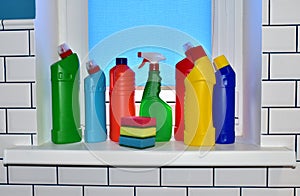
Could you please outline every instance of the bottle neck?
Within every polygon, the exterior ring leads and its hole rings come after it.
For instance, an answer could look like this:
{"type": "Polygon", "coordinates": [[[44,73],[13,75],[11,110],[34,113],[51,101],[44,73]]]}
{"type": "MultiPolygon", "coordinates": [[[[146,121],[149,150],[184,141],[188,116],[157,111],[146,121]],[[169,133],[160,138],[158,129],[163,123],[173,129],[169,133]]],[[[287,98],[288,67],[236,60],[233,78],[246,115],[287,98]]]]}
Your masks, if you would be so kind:
{"type": "Polygon", "coordinates": [[[157,69],[157,71],[149,71],[148,81],[147,82],[144,91],[143,96],[143,100],[144,98],[153,97],[159,97],[159,94],[161,90],[161,78],[159,74],[160,73],[157,69]]]}

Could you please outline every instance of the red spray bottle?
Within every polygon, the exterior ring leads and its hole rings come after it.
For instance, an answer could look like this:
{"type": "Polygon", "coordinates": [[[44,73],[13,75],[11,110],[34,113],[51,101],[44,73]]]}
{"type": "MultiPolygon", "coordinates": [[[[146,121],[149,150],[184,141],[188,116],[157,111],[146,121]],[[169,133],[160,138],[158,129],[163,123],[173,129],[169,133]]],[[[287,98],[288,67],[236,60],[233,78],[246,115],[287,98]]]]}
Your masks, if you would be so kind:
{"type": "Polygon", "coordinates": [[[134,98],[135,86],[135,73],[127,65],[127,58],[116,58],[116,66],[110,70],[110,88],[109,92],[110,98],[110,139],[115,142],[119,142],[120,133],[120,129],[121,117],[131,116],[135,116],[135,102],[134,98]]]}
{"type": "MultiPolygon", "coordinates": [[[[176,64],[176,95],[175,116],[175,121],[174,134],[176,141],[183,141],[184,139],[184,106],[185,88],[184,81],[186,77],[190,72],[194,66],[194,64],[189,56],[185,56],[187,57],[185,58],[176,64]]],[[[194,46],[189,42],[183,45],[185,51],[186,51],[194,46]]]]}

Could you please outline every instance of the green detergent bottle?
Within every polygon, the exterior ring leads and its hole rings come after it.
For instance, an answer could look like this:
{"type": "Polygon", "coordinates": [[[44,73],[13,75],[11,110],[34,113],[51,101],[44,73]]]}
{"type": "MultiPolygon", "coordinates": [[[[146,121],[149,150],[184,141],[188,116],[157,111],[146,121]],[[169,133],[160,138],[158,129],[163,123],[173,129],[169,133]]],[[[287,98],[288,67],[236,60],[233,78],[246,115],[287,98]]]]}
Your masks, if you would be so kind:
{"type": "Polygon", "coordinates": [[[52,96],[52,142],[56,144],[60,144],[73,143],[81,141],[82,133],[80,126],[80,120],[79,97],[79,61],[78,56],[65,44],[63,44],[58,47],[58,52],[62,60],[59,61],[51,65],[51,74],[52,96]]]}
{"type": "Polygon", "coordinates": [[[159,68],[159,61],[166,60],[164,56],[158,53],[150,52],[138,52],[138,57],[145,58],[139,68],[143,67],[148,61],[150,63],[149,76],[144,90],[142,99],[140,107],[140,116],[147,117],[156,118],[156,142],[166,142],[170,140],[172,132],[172,110],[170,106],[159,97],[161,85],[161,80],[159,68]]]}

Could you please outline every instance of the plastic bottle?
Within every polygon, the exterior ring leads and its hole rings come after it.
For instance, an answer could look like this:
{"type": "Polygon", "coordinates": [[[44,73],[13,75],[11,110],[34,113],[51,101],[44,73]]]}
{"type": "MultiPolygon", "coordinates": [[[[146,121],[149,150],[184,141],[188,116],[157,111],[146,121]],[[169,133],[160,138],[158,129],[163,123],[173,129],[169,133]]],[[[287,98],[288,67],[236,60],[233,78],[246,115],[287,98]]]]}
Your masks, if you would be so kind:
{"type": "Polygon", "coordinates": [[[135,90],[135,73],[127,65],[127,58],[116,58],[116,65],[110,71],[110,88],[109,92],[110,98],[110,139],[118,143],[120,135],[120,131],[121,117],[130,116],[135,116],[135,102],[134,98],[135,90]]]}
{"type": "Polygon", "coordinates": [[[213,117],[214,125],[216,129],[216,143],[221,144],[230,144],[235,142],[235,127],[234,123],[235,119],[235,96],[236,76],[234,71],[224,55],[222,55],[214,59],[214,64],[217,70],[215,74],[216,76],[216,85],[214,86],[213,107],[213,117]]]}
{"type": "Polygon", "coordinates": [[[160,90],[161,84],[161,78],[159,74],[160,73],[159,68],[159,61],[166,59],[164,56],[158,53],[148,52],[139,52],[138,57],[145,58],[139,68],[143,67],[146,62],[150,63],[148,80],[144,90],[140,107],[140,116],[147,117],[156,118],[156,142],[162,142],[169,141],[171,137],[172,131],[172,111],[170,106],[162,100],[159,96],[161,89],[160,90]]]}
{"type": "Polygon", "coordinates": [[[52,95],[52,126],[53,124],[52,133],[52,142],[58,144],[73,143],[81,141],[80,115],[79,100],[79,60],[77,54],[73,53],[71,49],[65,44],[63,44],[58,47],[58,52],[62,60],[59,61],[51,65],[51,73],[52,95]]]}
{"type": "Polygon", "coordinates": [[[86,67],[89,74],[84,80],[85,105],[85,135],[84,133],[85,142],[90,143],[101,142],[107,140],[106,117],[105,94],[106,86],[105,77],[104,73],[100,69],[98,65],[92,60],[86,63],[86,67]]]}
{"type": "MultiPolygon", "coordinates": [[[[185,93],[184,80],[186,77],[190,72],[194,66],[194,64],[189,56],[185,56],[187,57],[185,58],[176,64],[176,96],[175,115],[175,119],[174,136],[177,141],[183,141],[184,139],[184,101],[185,93]]],[[[185,51],[193,47],[191,43],[187,43],[183,46],[185,50],[185,51]]]]}
{"type": "Polygon", "coordinates": [[[184,108],[184,119],[185,123],[184,140],[184,144],[191,146],[213,146],[215,143],[215,128],[213,127],[212,110],[213,88],[216,81],[215,78],[214,70],[210,61],[205,52],[201,46],[191,48],[186,51],[186,55],[190,56],[195,65],[191,72],[187,76],[184,82],[186,91],[185,97],[184,108]]]}

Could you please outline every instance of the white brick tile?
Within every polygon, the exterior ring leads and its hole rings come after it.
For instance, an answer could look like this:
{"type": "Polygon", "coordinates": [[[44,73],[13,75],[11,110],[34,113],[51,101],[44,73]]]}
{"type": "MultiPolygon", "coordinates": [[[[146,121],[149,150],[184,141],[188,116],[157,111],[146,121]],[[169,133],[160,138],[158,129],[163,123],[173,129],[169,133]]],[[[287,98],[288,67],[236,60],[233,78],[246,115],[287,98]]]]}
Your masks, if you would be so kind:
{"type": "Polygon", "coordinates": [[[262,168],[219,168],[215,169],[215,185],[218,186],[265,186],[266,184],[266,169],[262,168]]]}
{"type": "Polygon", "coordinates": [[[30,105],[30,85],[28,84],[23,84],[7,83],[3,83],[1,84],[0,85],[0,91],[2,96],[0,96],[0,106],[3,107],[29,107],[30,105]]]}
{"type": "Polygon", "coordinates": [[[262,24],[268,24],[269,18],[269,0],[262,0],[262,24]]]}
{"type": "Polygon", "coordinates": [[[0,31],[0,44],[1,42],[0,49],[0,55],[25,55],[29,54],[28,37],[28,32],[26,31],[0,31]]]}
{"type": "Polygon", "coordinates": [[[0,188],[0,195],[3,196],[32,196],[32,186],[27,186],[21,185],[15,186],[17,185],[1,185],[0,188]]]}
{"type": "Polygon", "coordinates": [[[5,30],[22,29],[33,29],[34,27],[34,20],[30,19],[27,20],[23,19],[21,20],[3,20],[4,28],[5,30]]]}
{"type": "Polygon", "coordinates": [[[109,184],[112,185],[141,185],[158,186],[159,184],[159,169],[157,168],[110,168],[109,171],[109,184]]]}
{"type": "Polygon", "coordinates": [[[300,114],[300,110],[299,108],[287,109],[275,108],[271,108],[270,111],[270,133],[281,133],[286,134],[290,133],[292,134],[296,133],[300,133],[300,119],[299,121],[300,114]]]}
{"type": "Polygon", "coordinates": [[[300,78],[300,55],[298,54],[272,54],[271,57],[270,62],[271,60],[271,70],[270,75],[271,79],[293,79],[300,78]]]}
{"type": "Polygon", "coordinates": [[[298,85],[297,92],[297,106],[300,107],[300,82],[297,82],[297,87],[298,85]]]}
{"type": "Polygon", "coordinates": [[[134,196],[134,191],[133,187],[90,187],[86,186],[84,189],[84,195],[87,196],[98,196],[102,195],[109,196],[134,196]]]}
{"type": "Polygon", "coordinates": [[[154,188],[147,187],[143,188],[141,187],[137,187],[136,190],[136,195],[139,196],[173,196],[186,196],[186,189],[184,188],[168,188],[164,187],[154,188]]]}
{"type": "Polygon", "coordinates": [[[38,145],[38,138],[36,133],[34,136],[33,134],[32,141],[32,145],[38,145]]]}
{"type": "Polygon", "coordinates": [[[280,188],[243,188],[242,191],[242,195],[245,196],[279,196],[293,196],[294,194],[294,190],[290,188],[284,188],[286,189],[280,188]]]}
{"type": "Polygon", "coordinates": [[[7,183],[7,167],[4,167],[3,162],[4,161],[0,160],[0,183],[7,183]]]}
{"type": "Polygon", "coordinates": [[[59,184],[67,184],[96,185],[107,185],[107,168],[97,168],[91,167],[87,168],[79,167],[59,167],[58,170],[58,180],[59,184]]]}
{"type": "Polygon", "coordinates": [[[201,196],[199,195],[208,196],[221,196],[219,195],[226,196],[240,196],[239,194],[240,190],[237,188],[189,188],[189,196],[201,196]]]}
{"type": "Polygon", "coordinates": [[[32,83],[32,103],[33,101],[32,106],[35,107],[36,107],[36,96],[37,98],[36,91],[36,83],[32,83]]]}
{"type": "Polygon", "coordinates": [[[6,131],[6,119],[5,110],[4,109],[0,109],[0,133],[5,133],[6,131]]]}
{"type": "Polygon", "coordinates": [[[37,124],[36,109],[11,109],[13,110],[8,109],[8,133],[36,133],[37,128],[37,124]]]}
{"type": "Polygon", "coordinates": [[[6,71],[7,81],[35,81],[36,77],[35,76],[35,57],[12,57],[6,59],[6,67],[7,67],[6,71]]]}
{"type": "Polygon", "coordinates": [[[298,0],[284,0],[286,1],[278,0],[272,0],[271,3],[271,24],[299,24],[300,22],[300,12],[299,14],[300,1],[298,0]]]}
{"type": "Polygon", "coordinates": [[[288,26],[280,27],[277,26],[273,27],[265,26],[267,27],[263,27],[263,32],[262,30],[263,35],[262,42],[263,42],[262,47],[264,52],[295,52],[296,50],[296,43],[295,45],[296,37],[296,29],[297,28],[288,26]]]}
{"type": "Polygon", "coordinates": [[[31,143],[31,136],[29,135],[0,135],[0,157],[3,157],[3,151],[4,149],[12,147],[16,145],[30,145],[31,143]]]}
{"type": "Polygon", "coordinates": [[[277,146],[280,147],[286,147],[294,151],[295,151],[295,136],[293,135],[262,135],[261,138],[261,144],[262,146],[271,147],[277,146]]]}
{"type": "Polygon", "coordinates": [[[4,80],[4,58],[0,58],[0,82],[3,82],[4,80]]]}
{"type": "Polygon", "coordinates": [[[9,166],[8,172],[9,178],[9,183],[13,183],[32,184],[56,184],[56,168],[54,167],[31,167],[13,166],[9,166]]]}
{"type": "Polygon", "coordinates": [[[300,161],[300,135],[298,135],[297,138],[297,160],[300,161]]]}
{"type": "Polygon", "coordinates": [[[262,84],[262,106],[295,106],[295,87],[296,83],[292,81],[282,82],[283,81],[278,82],[272,81],[263,81],[262,84]]]}
{"type": "Polygon", "coordinates": [[[70,186],[35,186],[34,189],[34,195],[37,196],[82,196],[82,187],[70,186]]]}
{"type": "Polygon", "coordinates": [[[269,171],[269,186],[272,186],[277,187],[275,186],[283,187],[281,186],[289,187],[300,186],[300,163],[297,163],[296,168],[270,168],[269,171]]]}
{"type": "Polygon", "coordinates": [[[30,53],[31,55],[35,55],[36,54],[35,39],[35,31],[30,31],[30,53]]]}
{"type": "Polygon", "coordinates": [[[263,108],[262,110],[261,108],[261,133],[263,134],[267,134],[268,130],[268,109],[263,108]]]}
{"type": "Polygon", "coordinates": [[[269,58],[267,54],[263,54],[262,57],[262,79],[268,79],[268,70],[269,72],[268,66],[269,62],[269,58]]]}
{"type": "Polygon", "coordinates": [[[202,168],[193,169],[187,168],[163,168],[162,171],[162,185],[165,186],[212,186],[213,184],[213,169],[209,168],[210,169],[202,168]]]}

